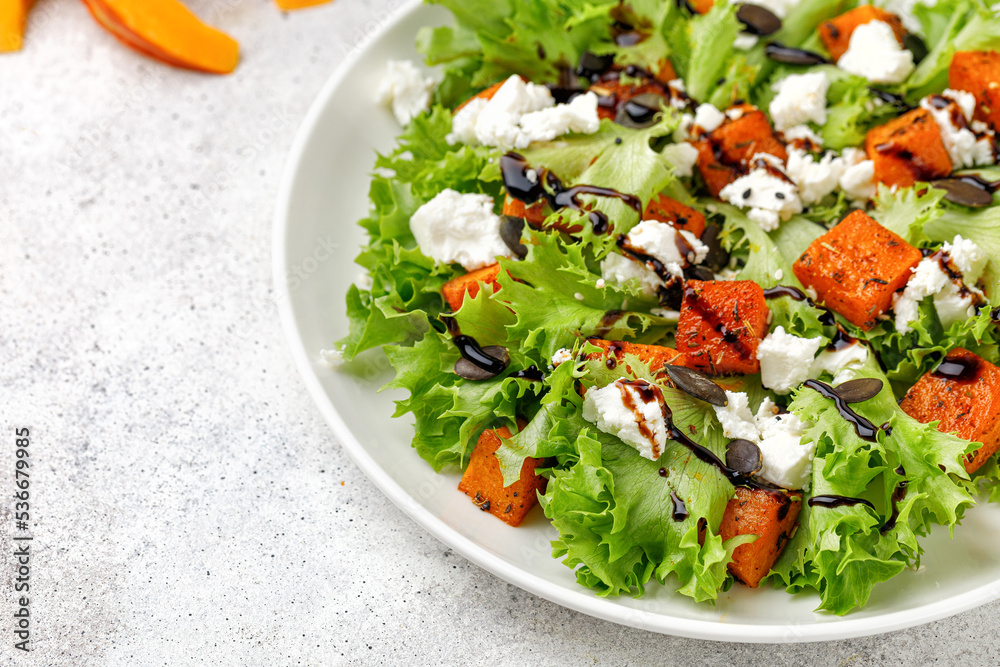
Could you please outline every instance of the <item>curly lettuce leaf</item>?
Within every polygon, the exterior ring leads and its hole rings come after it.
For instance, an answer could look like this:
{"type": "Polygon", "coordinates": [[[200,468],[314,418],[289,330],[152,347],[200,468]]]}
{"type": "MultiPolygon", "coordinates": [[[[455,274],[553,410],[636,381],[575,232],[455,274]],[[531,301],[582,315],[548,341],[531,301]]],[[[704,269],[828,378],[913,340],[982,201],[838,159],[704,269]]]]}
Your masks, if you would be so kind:
{"type": "MultiPolygon", "coordinates": [[[[862,439],[829,399],[804,386],[796,391],[788,410],[811,422],[803,439],[816,443],[811,492],[804,498],[798,531],[775,566],[772,576],[792,592],[808,588],[817,590],[821,597],[820,608],[840,615],[866,603],[875,585],[892,577],[919,561],[920,549],[917,537],[926,534],[933,523],[954,529],[967,507],[974,505],[973,486],[963,464],[966,453],[976,447],[972,443],[936,430],[936,424],[921,424],[901,411],[887,386],[875,398],[851,405],[855,411],[876,425],[884,425],[873,442],[862,439]],[[859,504],[834,507],[809,506],[809,499],[818,495],[836,495],[869,500],[875,509],[859,504]],[[905,495],[893,501],[893,495],[905,481],[905,495]],[[896,516],[892,522],[894,503],[896,516]]],[[[856,376],[887,380],[873,359],[856,376]]]]}

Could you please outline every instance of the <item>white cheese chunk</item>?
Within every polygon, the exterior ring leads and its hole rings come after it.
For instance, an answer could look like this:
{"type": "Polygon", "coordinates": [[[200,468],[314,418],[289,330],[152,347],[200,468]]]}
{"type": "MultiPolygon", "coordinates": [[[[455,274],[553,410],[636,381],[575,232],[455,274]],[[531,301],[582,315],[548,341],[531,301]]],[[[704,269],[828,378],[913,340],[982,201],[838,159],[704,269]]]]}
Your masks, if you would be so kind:
{"type": "Polygon", "coordinates": [[[698,264],[704,261],[709,248],[690,232],[677,229],[670,224],[655,220],[643,220],[629,231],[626,237],[626,245],[661,262],[674,276],[683,277],[682,266],[689,264],[698,264]],[[678,233],[683,240],[682,244],[690,247],[689,256],[682,256],[678,241],[678,233]]]}
{"type": "Polygon", "coordinates": [[[557,367],[562,363],[571,361],[573,357],[571,351],[566,348],[561,348],[553,354],[551,361],[552,367],[557,367]]]}
{"type": "Polygon", "coordinates": [[[747,394],[743,392],[733,392],[726,390],[725,392],[728,402],[726,406],[712,406],[722,427],[725,437],[732,439],[744,439],[755,442],[759,439],[759,431],[755,417],[749,406],[749,400],[747,394]]]}
{"type": "Polygon", "coordinates": [[[762,385],[780,394],[786,394],[809,378],[811,364],[822,343],[822,338],[802,338],[785,332],[783,326],[778,326],[775,330],[769,333],[760,343],[757,350],[757,357],[760,361],[762,385]]]}
{"type": "Polygon", "coordinates": [[[673,166],[675,175],[682,177],[690,177],[693,173],[693,169],[698,157],[698,151],[691,144],[684,142],[667,145],[662,151],[662,156],[673,166]]]}
{"type": "Polygon", "coordinates": [[[734,48],[744,51],[748,51],[757,45],[759,41],[759,36],[744,32],[738,34],[733,43],[734,48]]]}
{"type": "Polygon", "coordinates": [[[715,130],[725,121],[726,117],[724,113],[714,106],[704,102],[697,107],[693,120],[693,125],[707,133],[715,130]]]}
{"type": "Polygon", "coordinates": [[[883,21],[872,21],[856,27],[852,33],[847,50],[836,63],[840,69],[865,78],[874,83],[893,84],[900,83],[906,79],[914,69],[913,54],[901,46],[890,26],[883,21]]]}
{"type": "Polygon", "coordinates": [[[786,129],[782,133],[787,143],[791,143],[797,140],[801,140],[813,144],[818,147],[823,146],[824,142],[821,136],[816,133],[807,125],[797,125],[786,129]]]}
{"type": "Polygon", "coordinates": [[[902,294],[897,294],[892,298],[896,330],[905,334],[912,330],[910,324],[918,319],[920,301],[933,296],[935,309],[942,326],[946,329],[954,323],[975,315],[975,306],[982,293],[974,286],[981,275],[988,259],[984,251],[973,242],[957,235],[951,243],[945,243],[942,248],[952,269],[959,273],[961,277],[953,280],[941,266],[941,259],[936,256],[924,258],[914,270],[902,294]]]}
{"type": "Polygon", "coordinates": [[[651,296],[656,295],[660,287],[664,285],[663,280],[652,270],[639,261],[612,252],[601,261],[601,267],[602,277],[607,281],[617,284],[624,284],[630,281],[636,281],[639,288],[644,294],[651,296]]]}
{"type": "Polygon", "coordinates": [[[441,263],[458,263],[470,271],[496,263],[498,256],[510,257],[511,252],[500,236],[500,218],[494,212],[493,198],[483,194],[463,194],[451,189],[445,189],[433,199],[419,207],[410,220],[410,228],[423,254],[441,263]]]}
{"type": "Polygon", "coordinates": [[[632,446],[645,458],[654,461],[659,459],[667,440],[667,425],[663,415],[661,398],[656,391],[656,400],[648,401],[644,399],[642,393],[631,383],[620,380],[601,388],[589,388],[584,398],[582,415],[585,420],[595,424],[599,430],[618,437],[624,442],[632,446]]]}
{"type": "MultiPolygon", "coordinates": [[[[719,196],[733,205],[743,208],[749,208],[748,217],[759,224],[766,231],[771,231],[777,228],[781,222],[802,211],[802,204],[795,185],[787,180],[774,175],[767,169],[756,166],[746,175],[740,177],[722,189],[719,196]]],[[[777,158],[764,154],[757,154],[750,162],[759,164],[759,160],[768,160],[773,165],[777,158]]]]}
{"type": "Polygon", "coordinates": [[[336,348],[324,349],[320,350],[320,358],[325,365],[332,369],[337,369],[342,366],[345,362],[342,349],[336,348]]]}
{"type": "Polygon", "coordinates": [[[714,407],[725,436],[732,439],[741,438],[756,443],[760,449],[763,465],[756,477],[787,489],[808,489],[811,465],[815,450],[815,444],[800,442],[807,425],[794,414],[780,413],[770,399],[765,398],[755,415],[749,410],[747,394],[740,392],[725,392],[730,405],[723,407],[714,407]]]}
{"type": "Polygon", "coordinates": [[[429,108],[432,94],[435,84],[432,78],[425,77],[412,61],[406,60],[401,61],[391,60],[387,62],[387,69],[376,94],[378,103],[390,106],[397,121],[405,126],[415,117],[429,108]]]}
{"type": "Polygon", "coordinates": [[[777,94],[770,102],[769,109],[775,129],[782,131],[811,121],[822,126],[826,121],[826,96],[831,83],[823,71],[802,74],[794,74],[787,76],[773,84],[772,88],[777,94]]]}
{"type": "Polygon", "coordinates": [[[598,131],[597,97],[592,91],[576,97],[568,103],[556,105],[548,87],[527,82],[512,74],[488,101],[477,97],[456,113],[452,121],[452,132],[445,137],[450,144],[461,142],[503,148],[524,148],[536,141],[548,141],[569,132],[590,134],[598,131]]]}
{"type": "Polygon", "coordinates": [[[874,162],[868,159],[864,151],[856,148],[847,148],[841,155],[845,168],[839,180],[840,187],[854,202],[866,202],[874,197],[876,192],[876,185],[874,179],[874,162]]]}
{"type": "Polygon", "coordinates": [[[815,453],[815,442],[803,443],[801,438],[802,432],[802,423],[795,415],[784,414],[773,417],[763,428],[761,440],[757,444],[762,454],[762,466],[757,476],[766,481],[786,489],[809,489],[812,463],[815,453]]]}
{"type": "Polygon", "coordinates": [[[814,155],[798,148],[789,147],[786,169],[789,176],[797,185],[799,197],[803,205],[807,205],[819,202],[824,197],[836,190],[847,167],[844,160],[829,152],[817,161],[814,155]]]}

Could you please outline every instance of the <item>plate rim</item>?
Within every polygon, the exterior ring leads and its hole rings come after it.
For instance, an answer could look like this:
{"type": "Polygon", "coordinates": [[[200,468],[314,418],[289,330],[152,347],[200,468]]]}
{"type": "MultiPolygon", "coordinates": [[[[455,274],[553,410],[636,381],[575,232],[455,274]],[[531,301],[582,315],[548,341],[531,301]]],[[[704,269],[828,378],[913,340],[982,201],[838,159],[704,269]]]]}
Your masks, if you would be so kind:
{"type": "Polygon", "coordinates": [[[825,623],[756,625],[684,618],[615,604],[584,589],[574,590],[554,585],[546,579],[505,561],[456,531],[426,509],[400,486],[376,463],[350,429],[325,391],[313,367],[312,356],[305,346],[293,309],[293,294],[286,278],[290,266],[286,255],[292,205],[292,194],[303,154],[325,108],[335,97],[338,90],[352,68],[369,54],[384,35],[424,6],[422,0],[404,0],[382,24],[346,55],[323,85],[302,120],[283,165],[277,196],[271,243],[274,298],[284,335],[299,374],[311,398],[343,448],[372,483],[412,520],[441,542],[471,562],[513,585],[563,607],[624,626],[692,639],[745,643],[802,643],[839,640],[870,636],[930,623],[977,607],[1000,598],[1000,580],[985,584],[948,599],[878,616],[853,619],[845,617],[825,623]]]}

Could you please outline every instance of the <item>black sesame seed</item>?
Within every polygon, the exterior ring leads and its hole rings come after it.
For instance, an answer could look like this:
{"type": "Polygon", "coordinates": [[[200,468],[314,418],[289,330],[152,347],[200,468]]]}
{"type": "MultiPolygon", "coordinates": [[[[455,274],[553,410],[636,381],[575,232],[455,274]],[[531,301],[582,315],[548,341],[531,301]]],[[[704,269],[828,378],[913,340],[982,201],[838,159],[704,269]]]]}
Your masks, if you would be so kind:
{"type": "Polygon", "coordinates": [[[621,137],[616,137],[615,140],[615,144],[621,144],[623,140],[622,139],[621,137]]]}
{"type": "Polygon", "coordinates": [[[751,197],[752,193],[752,189],[747,189],[742,195],[744,199],[748,199],[751,197]]]}
{"type": "Polygon", "coordinates": [[[785,194],[781,192],[777,192],[775,195],[776,198],[780,200],[786,199],[785,198],[785,194]]]}

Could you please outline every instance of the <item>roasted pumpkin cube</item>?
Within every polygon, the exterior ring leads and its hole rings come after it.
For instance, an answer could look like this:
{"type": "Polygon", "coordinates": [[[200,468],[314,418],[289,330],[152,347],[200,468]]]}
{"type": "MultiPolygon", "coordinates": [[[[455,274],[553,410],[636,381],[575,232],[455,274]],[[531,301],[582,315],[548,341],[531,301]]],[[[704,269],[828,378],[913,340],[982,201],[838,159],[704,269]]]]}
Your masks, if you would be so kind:
{"type": "Polygon", "coordinates": [[[715,196],[726,186],[747,171],[749,161],[758,153],[766,153],[787,161],[787,152],[782,142],[778,140],[765,114],[752,105],[745,104],[734,107],[728,112],[738,111],[738,118],[728,118],[715,130],[702,139],[692,143],[699,153],[697,163],[698,169],[710,192],[715,196]]]}
{"type": "Polygon", "coordinates": [[[735,112],[739,114],[737,118],[729,118],[710,134],[710,140],[718,149],[721,161],[726,164],[735,165],[747,165],[756,153],[766,153],[774,156],[783,161],[787,160],[787,152],[783,144],[777,137],[766,115],[753,105],[743,104],[731,108],[728,112],[731,116],[735,112]]]}
{"type": "Polygon", "coordinates": [[[698,211],[685,205],[678,201],[663,194],[659,194],[652,198],[646,207],[642,219],[651,220],[656,220],[667,223],[680,230],[688,231],[698,237],[704,232],[706,225],[706,220],[704,215],[698,211]]]}
{"type": "Polygon", "coordinates": [[[494,264],[468,273],[450,280],[443,285],[442,290],[443,295],[453,312],[461,308],[466,294],[473,298],[477,295],[480,289],[481,283],[487,283],[493,286],[494,291],[499,290],[500,286],[496,281],[500,271],[500,264],[494,264]]]}
{"type": "Polygon", "coordinates": [[[655,73],[655,78],[661,83],[666,84],[678,78],[676,71],[670,60],[665,58],[663,58],[657,61],[657,70],[655,73]]]}
{"type": "Polygon", "coordinates": [[[800,510],[802,497],[800,492],[754,488],[736,487],[734,496],[727,505],[720,528],[720,535],[724,541],[739,535],[758,535],[754,542],[736,547],[728,568],[736,579],[749,587],[756,588],[772,568],[795,531],[800,510]]]}
{"type": "Polygon", "coordinates": [[[543,198],[533,204],[527,205],[523,202],[507,194],[502,207],[502,214],[522,218],[526,220],[530,225],[536,228],[540,228],[548,216],[551,210],[543,198]]]}
{"type": "Polygon", "coordinates": [[[706,187],[716,198],[723,188],[736,180],[741,174],[739,169],[721,162],[710,140],[692,141],[692,145],[698,150],[697,168],[705,183],[706,187]]]}
{"type": "Polygon", "coordinates": [[[793,271],[802,284],[815,290],[819,301],[861,328],[870,329],[891,306],[893,294],[904,287],[922,256],[919,250],[860,210],[855,210],[829,231],[814,240],[794,264],[793,271]]]}
{"type": "Polygon", "coordinates": [[[949,88],[966,91],[975,95],[977,104],[974,118],[988,123],[995,129],[1000,128],[1000,51],[965,51],[954,54],[949,70],[949,88]]]}
{"type": "Polygon", "coordinates": [[[512,435],[507,427],[488,429],[482,433],[471,455],[469,464],[458,486],[459,490],[472,498],[474,503],[483,511],[491,514],[512,526],[519,526],[526,515],[537,503],[537,492],[544,492],[547,480],[534,471],[545,459],[528,457],[524,460],[518,481],[504,488],[500,465],[495,455],[502,443],[500,438],[508,438],[512,435]]]}
{"type": "Polygon", "coordinates": [[[714,0],[687,0],[687,3],[694,12],[701,14],[707,14],[714,6],[714,0]]]}
{"type": "Polygon", "coordinates": [[[952,433],[966,440],[982,443],[982,447],[968,456],[964,466],[969,473],[976,472],[1000,447],[1000,368],[965,349],[957,348],[948,353],[936,370],[923,375],[904,397],[899,406],[909,415],[923,424],[939,420],[938,431],[952,433]]]}
{"type": "Polygon", "coordinates": [[[769,313],[762,287],[753,281],[706,281],[686,280],[676,336],[677,351],[685,355],[685,365],[715,375],[734,373],[751,374],[760,372],[760,363],[757,357],[757,348],[766,331],[769,313]]]}
{"type": "Polygon", "coordinates": [[[873,21],[881,21],[891,26],[901,46],[906,35],[906,31],[897,15],[871,5],[864,5],[820,24],[818,28],[820,37],[835,63],[848,49],[851,36],[856,28],[861,25],[873,21]]]}
{"type": "MultiPolygon", "coordinates": [[[[620,363],[626,354],[633,355],[648,363],[650,371],[658,375],[666,364],[684,365],[684,355],[669,347],[653,345],[637,344],[625,341],[611,341],[592,337],[588,342],[603,349],[603,353],[591,353],[586,357],[591,360],[606,358],[609,365],[620,363]]],[[[631,368],[626,368],[631,372],[631,368]]]]}
{"type": "Polygon", "coordinates": [[[941,137],[939,128],[929,111],[921,108],[913,110],[881,126],[874,128],[867,133],[865,146],[868,157],[874,162],[875,180],[890,186],[908,187],[917,181],[925,181],[948,176],[952,170],[952,163],[941,137]]]}

